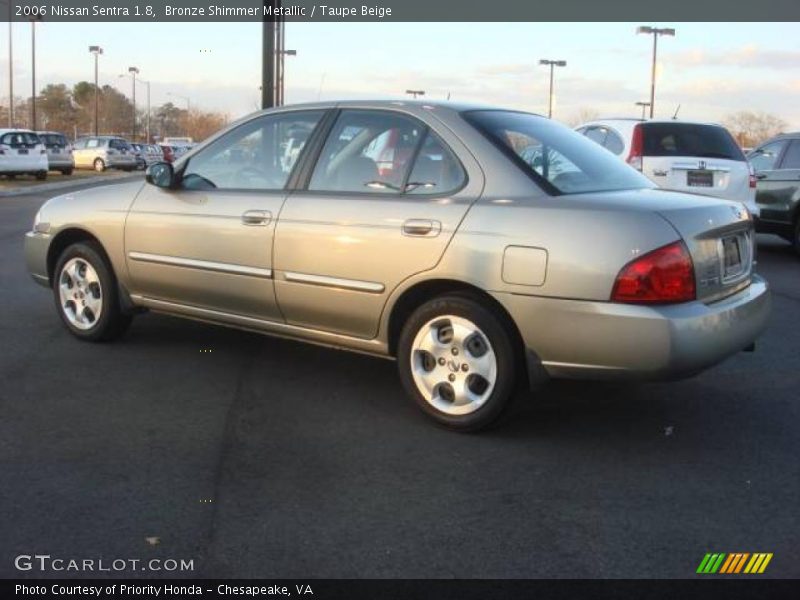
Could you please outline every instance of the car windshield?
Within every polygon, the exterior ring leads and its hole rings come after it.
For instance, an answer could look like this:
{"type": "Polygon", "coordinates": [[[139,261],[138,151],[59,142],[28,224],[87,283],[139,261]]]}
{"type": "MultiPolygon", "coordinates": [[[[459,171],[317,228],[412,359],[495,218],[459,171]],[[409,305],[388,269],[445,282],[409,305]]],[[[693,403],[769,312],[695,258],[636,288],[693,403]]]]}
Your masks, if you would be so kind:
{"type": "Polygon", "coordinates": [[[555,194],[567,194],[649,188],[655,187],[648,179],[607,151],[585,137],[546,118],[528,113],[497,110],[481,110],[464,113],[464,118],[501,148],[522,168],[549,192],[555,194]]]}
{"type": "Polygon", "coordinates": [[[653,157],[672,156],[714,158],[745,161],[744,154],[728,131],[722,127],[713,125],[669,122],[667,123],[646,123],[642,124],[644,135],[644,155],[653,157]]]}
{"type": "Polygon", "coordinates": [[[39,134],[39,137],[42,141],[47,147],[60,146],[64,147],[68,144],[65,136],[58,134],[39,134]]]}

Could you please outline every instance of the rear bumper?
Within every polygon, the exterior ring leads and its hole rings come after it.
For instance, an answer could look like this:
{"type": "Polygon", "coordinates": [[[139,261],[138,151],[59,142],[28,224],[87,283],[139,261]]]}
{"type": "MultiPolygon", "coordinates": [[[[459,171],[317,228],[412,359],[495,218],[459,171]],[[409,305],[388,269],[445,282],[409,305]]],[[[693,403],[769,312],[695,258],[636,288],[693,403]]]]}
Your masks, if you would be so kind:
{"type": "Polygon", "coordinates": [[[541,298],[507,294],[495,294],[496,298],[508,309],[519,328],[529,353],[529,362],[552,377],[603,379],[676,379],[693,375],[750,346],[766,327],[771,304],[768,286],[762,278],[754,274],[752,284],[740,292],[709,305],[698,301],[680,305],[651,307],[613,303],[541,298]]]}
{"type": "Polygon", "coordinates": [[[70,168],[74,168],[74,160],[70,158],[50,157],[48,160],[48,166],[50,170],[65,169],[70,168]]]}

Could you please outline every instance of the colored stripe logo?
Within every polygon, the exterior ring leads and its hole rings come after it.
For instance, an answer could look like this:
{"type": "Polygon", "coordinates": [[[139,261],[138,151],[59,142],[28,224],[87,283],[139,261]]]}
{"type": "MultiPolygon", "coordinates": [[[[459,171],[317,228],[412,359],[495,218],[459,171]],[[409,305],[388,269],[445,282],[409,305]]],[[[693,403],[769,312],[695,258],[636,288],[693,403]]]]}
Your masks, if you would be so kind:
{"type": "Polygon", "coordinates": [[[760,574],[764,573],[773,556],[773,553],[706,553],[695,573],[702,574],[760,574]]]}

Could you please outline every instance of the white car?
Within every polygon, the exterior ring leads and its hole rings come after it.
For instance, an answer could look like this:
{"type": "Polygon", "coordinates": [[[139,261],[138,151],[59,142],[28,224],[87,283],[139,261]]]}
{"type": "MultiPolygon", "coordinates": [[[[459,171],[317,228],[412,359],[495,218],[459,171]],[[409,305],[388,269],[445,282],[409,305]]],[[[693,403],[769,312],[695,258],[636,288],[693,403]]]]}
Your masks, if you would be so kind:
{"type": "Polygon", "coordinates": [[[640,171],[660,187],[671,190],[707,195],[743,203],[753,215],[758,216],[759,210],[755,202],[756,184],[755,175],[744,154],[728,130],[718,124],[671,120],[649,120],[617,118],[595,120],[578,126],[576,130],[618,156],[640,171]]]}
{"type": "Polygon", "coordinates": [[[0,129],[0,175],[5,175],[9,177],[26,174],[33,175],[38,179],[42,180],[46,179],[48,170],[48,156],[44,145],[36,133],[30,130],[18,129],[0,129]]]}

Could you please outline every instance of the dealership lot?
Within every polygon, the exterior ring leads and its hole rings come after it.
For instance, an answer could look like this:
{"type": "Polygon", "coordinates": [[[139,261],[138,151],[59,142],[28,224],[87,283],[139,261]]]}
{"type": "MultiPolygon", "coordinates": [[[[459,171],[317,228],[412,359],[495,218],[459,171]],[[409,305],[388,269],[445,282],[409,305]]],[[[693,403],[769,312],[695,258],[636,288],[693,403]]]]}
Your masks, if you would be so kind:
{"type": "Polygon", "coordinates": [[[56,317],[51,296],[28,279],[22,256],[22,238],[45,196],[0,198],[0,268],[2,301],[0,367],[4,384],[0,396],[1,511],[7,522],[0,546],[0,575],[15,577],[14,556],[37,553],[72,559],[194,559],[194,577],[690,577],[706,552],[774,552],[767,577],[799,577],[797,502],[800,487],[798,381],[800,370],[800,262],[785,242],[761,237],[758,269],[773,286],[773,316],[754,354],[741,354],[695,379],[669,384],[552,383],[533,401],[523,397],[499,427],[479,435],[456,434],[434,428],[403,395],[392,362],[153,315],[138,319],[124,339],[113,345],[84,345],[69,336],[56,317]]]}

